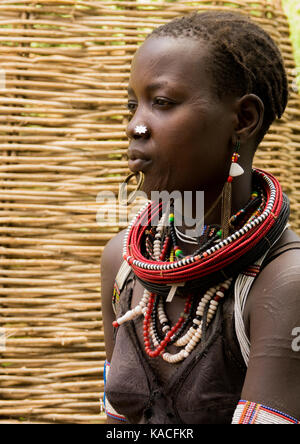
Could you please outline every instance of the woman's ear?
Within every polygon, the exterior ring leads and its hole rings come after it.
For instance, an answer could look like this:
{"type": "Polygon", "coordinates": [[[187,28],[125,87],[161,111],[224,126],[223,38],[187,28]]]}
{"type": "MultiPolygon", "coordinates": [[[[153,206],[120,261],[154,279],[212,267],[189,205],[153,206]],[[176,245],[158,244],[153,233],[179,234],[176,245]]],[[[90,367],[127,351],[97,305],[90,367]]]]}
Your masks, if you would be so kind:
{"type": "Polygon", "coordinates": [[[261,128],[263,123],[264,113],[264,105],[261,99],[257,95],[253,94],[246,94],[238,100],[238,125],[236,129],[236,134],[241,138],[250,140],[249,139],[253,137],[256,137],[261,128]]]}

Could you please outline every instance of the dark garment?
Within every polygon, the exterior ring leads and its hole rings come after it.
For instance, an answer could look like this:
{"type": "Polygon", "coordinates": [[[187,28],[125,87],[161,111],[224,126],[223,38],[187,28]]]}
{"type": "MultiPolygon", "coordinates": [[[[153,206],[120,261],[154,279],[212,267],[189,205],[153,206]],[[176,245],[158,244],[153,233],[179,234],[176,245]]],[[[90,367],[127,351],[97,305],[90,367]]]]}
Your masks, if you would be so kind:
{"type": "MultiPolygon", "coordinates": [[[[117,330],[114,350],[111,362],[109,377],[106,383],[106,394],[111,404],[118,412],[126,417],[129,423],[138,424],[146,423],[151,424],[216,424],[231,423],[233,414],[240,397],[247,369],[242,357],[234,326],[234,305],[233,288],[231,287],[222,304],[220,303],[215,318],[207,330],[206,337],[176,369],[167,383],[163,384],[159,380],[136,334],[136,329],[141,328],[142,322],[141,318],[121,325],[117,330]]],[[[131,272],[121,293],[118,316],[126,312],[130,307],[133,287],[136,279],[131,272]]],[[[290,248],[300,248],[300,242],[292,237],[291,240],[268,255],[268,262],[290,248]]]]}

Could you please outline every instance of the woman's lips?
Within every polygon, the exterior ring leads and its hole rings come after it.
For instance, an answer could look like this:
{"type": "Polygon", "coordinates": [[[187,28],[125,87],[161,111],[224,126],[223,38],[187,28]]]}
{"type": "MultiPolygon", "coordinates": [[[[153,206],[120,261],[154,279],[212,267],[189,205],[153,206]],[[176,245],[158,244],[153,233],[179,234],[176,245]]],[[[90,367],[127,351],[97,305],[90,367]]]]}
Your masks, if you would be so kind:
{"type": "Polygon", "coordinates": [[[129,159],[128,162],[129,169],[133,172],[137,172],[139,171],[146,172],[147,169],[149,164],[151,163],[151,160],[148,160],[140,158],[137,158],[133,159],[129,159]]]}

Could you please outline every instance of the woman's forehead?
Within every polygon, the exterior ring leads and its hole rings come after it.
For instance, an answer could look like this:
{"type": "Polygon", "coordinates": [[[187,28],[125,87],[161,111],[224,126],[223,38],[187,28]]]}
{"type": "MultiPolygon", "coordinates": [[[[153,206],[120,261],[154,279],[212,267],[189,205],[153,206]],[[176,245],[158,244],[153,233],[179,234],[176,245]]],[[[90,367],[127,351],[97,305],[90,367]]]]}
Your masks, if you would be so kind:
{"type": "MultiPolygon", "coordinates": [[[[145,81],[154,85],[166,83],[171,84],[182,83],[192,85],[201,83],[202,87],[206,83],[210,83],[209,68],[209,50],[205,44],[189,38],[160,37],[147,39],[136,53],[133,60],[131,70],[130,83],[131,87],[137,82],[145,81]]],[[[148,88],[152,87],[149,84],[148,88]]]]}

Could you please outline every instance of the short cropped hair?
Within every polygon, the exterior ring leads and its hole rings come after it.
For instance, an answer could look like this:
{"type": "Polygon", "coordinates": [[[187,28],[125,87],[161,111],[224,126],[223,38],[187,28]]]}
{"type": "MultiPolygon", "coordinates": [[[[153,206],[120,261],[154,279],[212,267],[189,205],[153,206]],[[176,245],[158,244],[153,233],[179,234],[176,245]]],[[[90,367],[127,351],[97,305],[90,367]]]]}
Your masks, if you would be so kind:
{"type": "Polygon", "coordinates": [[[210,67],[214,81],[217,97],[221,99],[228,94],[241,96],[252,93],[257,95],[262,101],[264,105],[264,117],[262,127],[257,137],[256,144],[260,143],[273,121],[282,116],[288,101],[288,82],[283,60],[279,49],[269,34],[248,17],[236,12],[225,12],[211,11],[202,13],[195,13],[177,18],[155,29],[147,38],[168,36],[176,38],[186,37],[208,42],[212,50],[210,67]]]}

